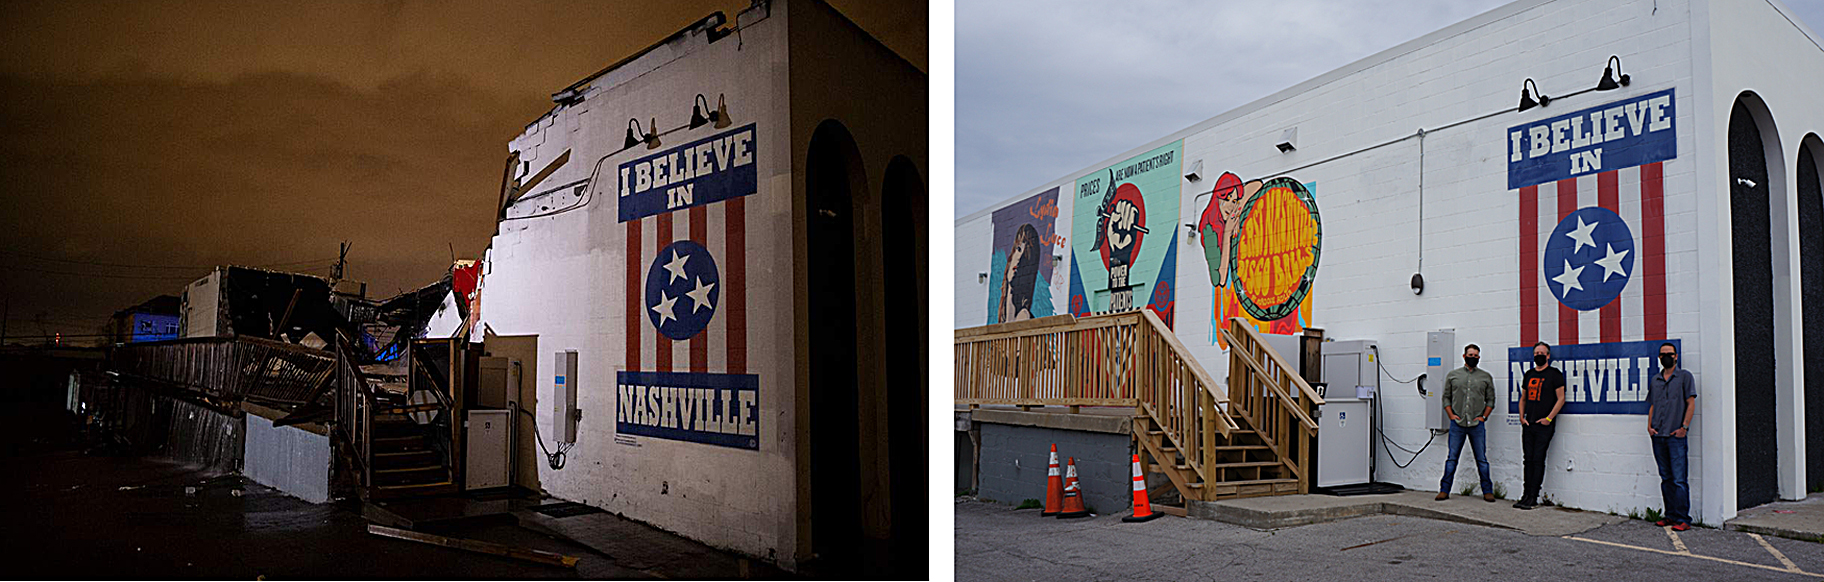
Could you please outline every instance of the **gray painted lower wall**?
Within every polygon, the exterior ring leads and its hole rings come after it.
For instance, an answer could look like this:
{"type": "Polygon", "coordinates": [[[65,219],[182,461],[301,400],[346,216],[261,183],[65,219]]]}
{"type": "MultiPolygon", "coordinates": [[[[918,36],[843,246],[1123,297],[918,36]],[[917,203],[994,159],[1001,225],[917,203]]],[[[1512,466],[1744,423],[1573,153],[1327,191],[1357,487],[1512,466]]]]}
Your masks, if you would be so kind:
{"type": "Polygon", "coordinates": [[[1054,442],[1058,448],[1061,473],[1069,457],[1075,456],[1080,487],[1087,507],[1099,514],[1119,513],[1130,510],[1132,485],[1130,447],[1132,438],[1126,433],[1097,432],[980,422],[981,437],[980,488],[977,495],[981,498],[1016,505],[1026,499],[1038,499],[1042,502],[1046,495],[1049,449],[1054,442]]]}
{"type": "Polygon", "coordinates": [[[181,462],[199,465],[222,471],[234,471],[241,467],[243,447],[243,433],[241,420],[213,409],[183,400],[162,396],[154,396],[155,417],[162,417],[166,423],[165,440],[162,450],[164,456],[181,462]]]}
{"type": "Polygon", "coordinates": [[[324,503],[329,501],[329,483],[331,448],[327,437],[289,426],[274,427],[272,421],[255,414],[246,414],[244,474],[255,481],[311,503],[324,503]]]}
{"type": "Polygon", "coordinates": [[[955,489],[959,491],[967,490],[972,487],[972,473],[974,461],[974,447],[967,431],[954,431],[955,437],[956,465],[955,470],[956,476],[955,489]]]}

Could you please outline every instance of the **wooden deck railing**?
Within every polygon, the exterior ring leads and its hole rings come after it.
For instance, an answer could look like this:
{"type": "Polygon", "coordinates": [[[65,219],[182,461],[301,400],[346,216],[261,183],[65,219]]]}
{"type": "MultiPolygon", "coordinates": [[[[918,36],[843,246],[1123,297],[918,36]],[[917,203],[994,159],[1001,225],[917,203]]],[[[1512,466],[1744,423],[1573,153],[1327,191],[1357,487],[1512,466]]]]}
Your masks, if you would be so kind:
{"type": "Polygon", "coordinates": [[[1064,315],[1019,322],[956,330],[955,403],[965,405],[1076,406],[1134,406],[1137,413],[1149,415],[1201,475],[1203,466],[1213,461],[1217,436],[1226,438],[1240,426],[1223,412],[1223,391],[1156,314],[1146,310],[1077,318],[1064,315]]]}
{"type": "Polygon", "coordinates": [[[1269,347],[1253,326],[1240,318],[1235,318],[1220,332],[1230,347],[1230,413],[1246,420],[1287,466],[1300,483],[1300,493],[1308,491],[1309,449],[1319,427],[1307,412],[1312,407],[1324,404],[1323,399],[1297,374],[1297,369],[1269,347]]]}
{"type": "Polygon", "coordinates": [[[1032,406],[1134,406],[1136,402],[1136,359],[1133,345],[1141,316],[1136,312],[1079,318],[1064,315],[955,331],[955,400],[957,404],[978,405],[990,404],[1032,406]]]}
{"type": "Polygon", "coordinates": [[[1211,485],[1231,480],[1235,466],[1259,466],[1222,457],[1222,449],[1248,449],[1263,443],[1286,469],[1277,479],[1297,479],[1297,492],[1308,492],[1310,447],[1318,427],[1307,411],[1324,402],[1284,358],[1272,350],[1256,330],[1238,318],[1219,331],[1230,346],[1228,390],[1217,384],[1167,326],[1149,310],[1077,318],[1066,315],[955,331],[955,402],[960,405],[1071,406],[1132,406],[1135,410],[1135,436],[1148,443],[1149,453],[1190,499],[1213,499],[1219,496],[1290,493],[1290,483],[1245,481],[1238,486],[1267,487],[1249,492],[1223,493],[1211,485]]]}
{"type": "Polygon", "coordinates": [[[1141,310],[1146,325],[1140,326],[1141,339],[1139,343],[1142,375],[1140,406],[1154,421],[1182,453],[1187,465],[1202,478],[1200,482],[1209,482],[1207,467],[1217,462],[1217,445],[1228,442],[1240,425],[1226,410],[1227,395],[1180,342],[1172,331],[1151,310],[1141,310]]]}
{"type": "Polygon", "coordinates": [[[223,401],[255,400],[263,404],[294,407],[319,397],[334,373],[334,353],[273,340],[246,336],[226,337],[194,338],[124,345],[115,349],[110,368],[123,375],[201,393],[223,401]]]}

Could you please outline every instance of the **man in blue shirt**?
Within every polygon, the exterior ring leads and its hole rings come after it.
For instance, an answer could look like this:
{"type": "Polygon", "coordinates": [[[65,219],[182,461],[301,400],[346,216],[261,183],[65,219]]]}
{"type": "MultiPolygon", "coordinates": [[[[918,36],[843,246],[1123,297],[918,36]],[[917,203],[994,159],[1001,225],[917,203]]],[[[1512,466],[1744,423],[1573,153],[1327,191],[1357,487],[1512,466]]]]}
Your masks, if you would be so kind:
{"type": "Polygon", "coordinates": [[[1655,457],[1662,481],[1661,487],[1665,510],[1663,519],[1655,523],[1658,527],[1670,526],[1673,530],[1684,531],[1689,529],[1689,489],[1687,481],[1687,438],[1697,394],[1692,374],[1678,365],[1679,356],[1674,345],[1669,342],[1662,344],[1659,352],[1661,372],[1650,379],[1647,400],[1649,404],[1649,432],[1655,457]]]}

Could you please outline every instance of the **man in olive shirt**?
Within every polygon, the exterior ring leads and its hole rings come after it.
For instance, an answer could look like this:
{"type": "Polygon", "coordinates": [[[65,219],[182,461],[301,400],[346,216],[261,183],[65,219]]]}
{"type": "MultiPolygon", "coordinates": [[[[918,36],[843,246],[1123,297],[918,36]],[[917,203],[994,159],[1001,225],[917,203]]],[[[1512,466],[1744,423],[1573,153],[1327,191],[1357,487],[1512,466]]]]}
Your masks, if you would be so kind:
{"type": "Polygon", "coordinates": [[[1544,473],[1546,455],[1555,431],[1555,419],[1564,404],[1565,377],[1562,371],[1550,366],[1551,353],[1549,344],[1541,341],[1535,344],[1533,354],[1535,366],[1524,373],[1519,406],[1523,432],[1524,472],[1524,492],[1521,500],[1514,504],[1515,508],[1527,510],[1535,508],[1544,473]]]}
{"type": "Polygon", "coordinates": [[[1649,404],[1649,432],[1660,476],[1665,518],[1655,524],[1679,531],[1689,530],[1689,490],[1687,480],[1687,435],[1695,407],[1694,403],[1697,393],[1692,375],[1678,364],[1679,357],[1673,344],[1666,342],[1660,348],[1659,356],[1662,370],[1650,379],[1647,400],[1649,404]]]}
{"type": "Polygon", "coordinates": [[[1446,413],[1454,422],[1450,427],[1448,441],[1448,455],[1437,500],[1447,500],[1453,482],[1462,446],[1466,436],[1470,439],[1479,470],[1484,501],[1495,502],[1489,464],[1486,455],[1484,422],[1492,411],[1495,397],[1491,375],[1477,367],[1479,360],[1479,347],[1469,343],[1463,355],[1465,366],[1447,373],[1442,398],[1446,413]]]}

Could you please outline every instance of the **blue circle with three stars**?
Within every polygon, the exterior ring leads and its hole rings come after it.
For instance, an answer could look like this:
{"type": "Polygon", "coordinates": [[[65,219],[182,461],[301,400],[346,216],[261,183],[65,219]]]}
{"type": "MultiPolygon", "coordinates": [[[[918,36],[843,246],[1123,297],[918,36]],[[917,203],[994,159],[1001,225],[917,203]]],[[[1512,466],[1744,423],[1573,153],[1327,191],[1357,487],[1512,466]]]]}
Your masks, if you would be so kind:
{"type": "Polygon", "coordinates": [[[1560,221],[1550,234],[1545,246],[1542,271],[1550,291],[1563,304],[1579,311],[1597,310],[1616,300],[1631,278],[1636,257],[1634,241],[1631,231],[1620,216],[1611,210],[1599,207],[1586,207],[1577,210],[1560,221]]]}
{"type": "Polygon", "coordinates": [[[720,287],[719,273],[714,259],[705,247],[695,241],[683,240],[672,243],[658,253],[647,272],[644,293],[646,313],[649,320],[662,335],[673,340],[686,340],[703,331],[711,320],[719,303],[720,287]]]}

